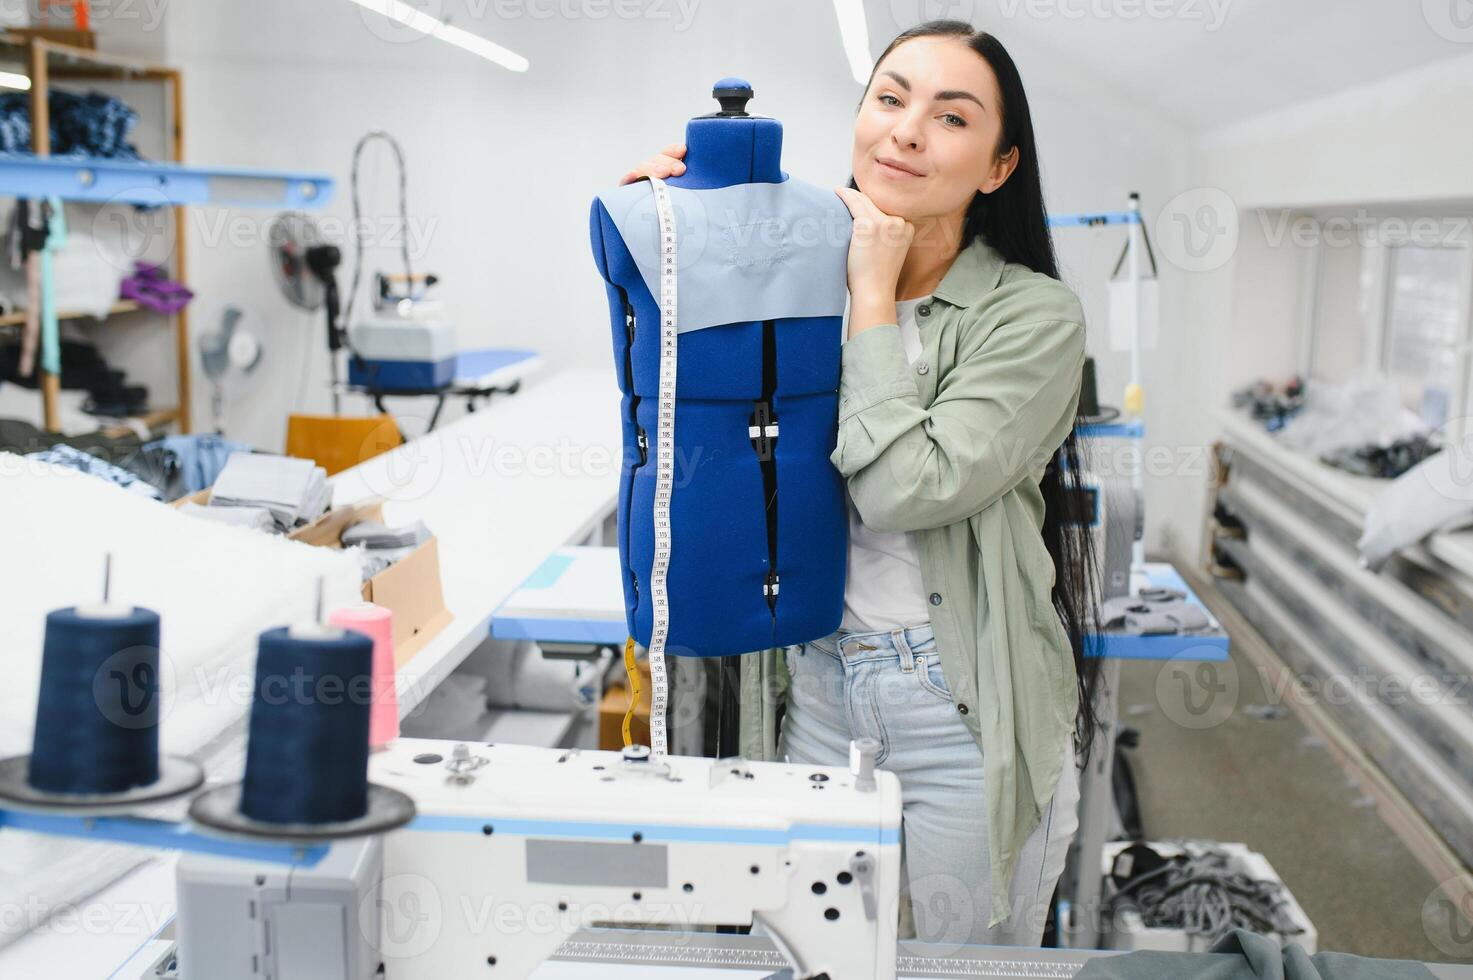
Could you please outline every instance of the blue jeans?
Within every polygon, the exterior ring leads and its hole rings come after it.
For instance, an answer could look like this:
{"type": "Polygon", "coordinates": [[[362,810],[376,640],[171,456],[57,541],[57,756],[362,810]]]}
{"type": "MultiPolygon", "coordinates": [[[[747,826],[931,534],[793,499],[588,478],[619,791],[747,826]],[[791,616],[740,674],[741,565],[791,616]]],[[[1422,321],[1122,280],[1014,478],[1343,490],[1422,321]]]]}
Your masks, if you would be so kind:
{"type": "Polygon", "coordinates": [[[901,935],[908,938],[906,908],[912,911],[915,939],[930,943],[1039,946],[1049,903],[1078,825],[1078,777],[1071,738],[1060,783],[1041,821],[1021,851],[1010,889],[1012,917],[988,929],[992,905],[982,753],[954,706],[939,658],[933,629],[928,625],[885,632],[849,633],[844,631],[785,650],[791,682],[777,753],[789,762],[845,766],[850,739],[868,736],[879,740],[878,766],[898,776],[902,790],[902,874],[901,935]]]}

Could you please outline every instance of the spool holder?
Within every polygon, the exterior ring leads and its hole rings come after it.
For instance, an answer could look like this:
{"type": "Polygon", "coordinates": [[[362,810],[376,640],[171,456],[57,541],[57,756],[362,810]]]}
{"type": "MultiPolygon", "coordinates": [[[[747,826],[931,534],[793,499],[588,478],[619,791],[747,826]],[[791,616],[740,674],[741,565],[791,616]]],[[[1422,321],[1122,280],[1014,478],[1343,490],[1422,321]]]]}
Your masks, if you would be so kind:
{"type": "Polygon", "coordinates": [[[243,783],[237,782],[211,788],[195,797],[189,807],[189,817],[202,834],[235,840],[316,843],[373,835],[400,828],[414,819],[417,809],[411,797],[397,790],[369,783],[367,809],[364,815],[354,820],[316,824],[296,823],[277,823],[252,819],[239,811],[243,783]]]}
{"type": "Polygon", "coordinates": [[[0,805],[27,812],[57,814],[106,814],[123,813],[145,806],[179,798],[196,790],[204,781],[203,769],[196,763],[184,757],[159,756],[159,778],[152,783],[116,793],[61,793],[41,790],[31,786],[28,780],[30,758],[28,754],[0,759],[0,805]]]}

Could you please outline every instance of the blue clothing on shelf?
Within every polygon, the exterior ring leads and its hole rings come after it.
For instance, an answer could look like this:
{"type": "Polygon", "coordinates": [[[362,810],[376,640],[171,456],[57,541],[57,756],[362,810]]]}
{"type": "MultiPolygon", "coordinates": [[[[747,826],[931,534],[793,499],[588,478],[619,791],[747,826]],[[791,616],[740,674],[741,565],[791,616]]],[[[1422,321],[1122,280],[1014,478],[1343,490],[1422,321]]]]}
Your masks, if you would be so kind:
{"type": "MultiPolygon", "coordinates": [[[[80,95],[54,88],[48,94],[50,125],[51,156],[81,156],[126,159],[141,159],[137,149],[127,142],[127,137],[138,119],[138,113],[117,98],[95,92],[80,95]]],[[[0,152],[28,154],[33,152],[29,93],[8,93],[0,97],[0,152]]]]}

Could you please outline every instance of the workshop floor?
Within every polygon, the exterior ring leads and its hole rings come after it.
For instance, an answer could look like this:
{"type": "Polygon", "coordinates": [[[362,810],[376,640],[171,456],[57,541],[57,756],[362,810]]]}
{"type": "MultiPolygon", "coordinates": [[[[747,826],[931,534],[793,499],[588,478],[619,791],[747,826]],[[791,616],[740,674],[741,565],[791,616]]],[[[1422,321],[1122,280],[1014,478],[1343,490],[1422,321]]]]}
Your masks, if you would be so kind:
{"type": "Polygon", "coordinates": [[[1157,695],[1161,666],[1145,662],[1124,663],[1120,681],[1120,721],[1141,731],[1140,747],[1131,753],[1146,838],[1192,837],[1241,842],[1266,856],[1319,930],[1319,948],[1374,957],[1468,963],[1473,957],[1452,955],[1433,944],[1423,925],[1423,905],[1441,881],[1420,864],[1392,827],[1358,778],[1346,772],[1323,738],[1311,732],[1295,711],[1262,717],[1255,711],[1276,703],[1261,671],[1244,650],[1257,639],[1248,631],[1232,629],[1231,607],[1209,590],[1200,593],[1233,633],[1233,658],[1238,684],[1234,710],[1223,721],[1199,730],[1173,721],[1169,686],[1157,695]]]}

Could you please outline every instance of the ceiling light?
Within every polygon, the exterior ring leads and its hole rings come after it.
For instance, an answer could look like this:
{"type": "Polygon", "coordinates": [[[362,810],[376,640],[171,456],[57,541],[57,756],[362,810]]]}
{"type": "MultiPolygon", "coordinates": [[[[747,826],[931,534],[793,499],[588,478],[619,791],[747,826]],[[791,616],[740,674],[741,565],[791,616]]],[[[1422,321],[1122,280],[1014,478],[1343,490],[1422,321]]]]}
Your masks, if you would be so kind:
{"type": "Polygon", "coordinates": [[[404,0],[352,0],[361,6],[411,29],[454,45],[513,71],[521,72],[527,70],[529,62],[526,58],[477,35],[446,23],[418,9],[404,0]]]}

